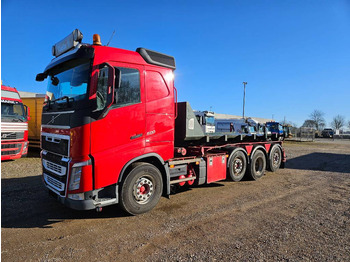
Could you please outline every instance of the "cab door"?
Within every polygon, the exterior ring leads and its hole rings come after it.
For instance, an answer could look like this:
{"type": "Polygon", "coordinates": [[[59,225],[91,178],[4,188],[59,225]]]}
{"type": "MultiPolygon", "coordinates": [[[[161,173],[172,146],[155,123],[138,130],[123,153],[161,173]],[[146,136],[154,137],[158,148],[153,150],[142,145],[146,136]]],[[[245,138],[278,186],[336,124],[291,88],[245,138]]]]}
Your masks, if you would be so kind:
{"type": "Polygon", "coordinates": [[[114,67],[116,72],[120,72],[120,82],[117,75],[116,77],[114,101],[102,118],[91,123],[91,153],[94,159],[95,169],[95,188],[99,188],[116,183],[120,172],[123,167],[127,162],[136,157],[143,154],[145,146],[145,108],[144,85],[144,70],[143,66],[120,63],[109,63],[114,67]]]}

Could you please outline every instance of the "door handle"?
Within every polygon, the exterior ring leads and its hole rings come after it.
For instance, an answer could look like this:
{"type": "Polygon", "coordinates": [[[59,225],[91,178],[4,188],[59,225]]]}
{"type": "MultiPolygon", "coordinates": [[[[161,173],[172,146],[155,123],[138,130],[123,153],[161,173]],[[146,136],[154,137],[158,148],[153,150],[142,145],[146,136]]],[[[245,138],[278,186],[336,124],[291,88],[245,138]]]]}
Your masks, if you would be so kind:
{"type": "Polygon", "coordinates": [[[141,134],[137,134],[130,137],[130,140],[132,140],[143,136],[142,132],[141,134]]]}

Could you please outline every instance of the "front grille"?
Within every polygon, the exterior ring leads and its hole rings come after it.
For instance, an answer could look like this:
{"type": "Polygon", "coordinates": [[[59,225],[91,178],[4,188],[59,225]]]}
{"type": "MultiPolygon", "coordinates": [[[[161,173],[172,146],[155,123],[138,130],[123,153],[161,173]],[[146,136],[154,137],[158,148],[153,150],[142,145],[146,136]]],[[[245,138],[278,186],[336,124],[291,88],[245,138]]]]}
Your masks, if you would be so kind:
{"type": "Polygon", "coordinates": [[[42,133],[41,141],[42,143],[42,149],[46,150],[50,152],[58,154],[62,156],[69,156],[69,136],[64,135],[50,134],[46,133],[42,133]]]}
{"type": "Polygon", "coordinates": [[[15,143],[16,144],[3,144],[1,145],[1,149],[5,149],[16,148],[16,149],[21,147],[21,146],[20,142],[19,144],[15,143]]]}
{"type": "Polygon", "coordinates": [[[47,184],[54,189],[61,192],[62,191],[64,191],[65,185],[65,184],[48,175],[44,173],[44,179],[47,184]]]}
{"type": "Polygon", "coordinates": [[[6,151],[1,151],[1,155],[16,155],[20,153],[20,149],[16,150],[6,151]]]}
{"type": "Polygon", "coordinates": [[[43,159],[43,164],[46,169],[60,176],[64,176],[66,173],[66,167],[62,166],[47,160],[43,159]]]}
{"type": "Polygon", "coordinates": [[[21,150],[21,145],[22,147],[21,143],[17,143],[13,144],[2,144],[1,147],[2,151],[1,149],[1,155],[15,155],[19,154],[21,150]],[[6,149],[14,149],[12,150],[4,150],[6,149]]]}
{"type": "Polygon", "coordinates": [[[5,133],[1,133],[1,139],[4,140],[8,140],[23,139],[24,137],[24,132],[3,132],[5,133]]]}
{"type": "Polygon", "coordinates": [[[65,196],[65,191],[67,180],[68,175],[69,159],[51,152],[44,151],[42,155],[43,175],[45,181],[49,188],[55,191],[62,196],[65,196]]]}

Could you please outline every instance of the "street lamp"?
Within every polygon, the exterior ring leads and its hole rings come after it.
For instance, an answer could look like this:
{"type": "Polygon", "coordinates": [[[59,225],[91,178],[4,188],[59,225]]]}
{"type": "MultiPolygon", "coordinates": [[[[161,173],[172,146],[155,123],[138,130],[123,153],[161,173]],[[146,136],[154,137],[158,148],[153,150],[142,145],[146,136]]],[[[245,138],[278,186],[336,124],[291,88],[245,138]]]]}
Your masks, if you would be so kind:
{"type": "Polygon", "coordinates": [[[245,87],[246,89],[247,82],[243,82],[244,86],[244,90],[243,103],[243,120],[245,116],[245,87]]]}

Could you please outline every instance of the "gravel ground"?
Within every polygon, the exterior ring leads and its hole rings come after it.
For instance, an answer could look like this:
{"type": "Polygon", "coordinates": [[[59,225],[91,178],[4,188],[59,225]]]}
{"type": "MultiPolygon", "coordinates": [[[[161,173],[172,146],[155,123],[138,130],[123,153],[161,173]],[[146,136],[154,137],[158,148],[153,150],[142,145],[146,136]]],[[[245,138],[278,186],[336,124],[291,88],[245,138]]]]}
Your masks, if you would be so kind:
{"type": "Polygon", "coordinates": [[[136,217],[128,216],[116,206],[106,207],[101,214],[94,211],[75,211],[68,209],[49,197],[43,186],[39,175],[41,171],[40,160],[35,154],[27,158],[2,163],[2,189],[1,196],[2,224],[1,241],[2,261],[182,261],[350,261],[350,141],[325,142],[285,142],[285,147],[288,159],[286,167],[274,173],[268,172],[260,181],[242,181],[237,183],[226,181],[189,189],[171,195],[170,199],[163,198],[155,209],[148,213],[136,217]]]}

